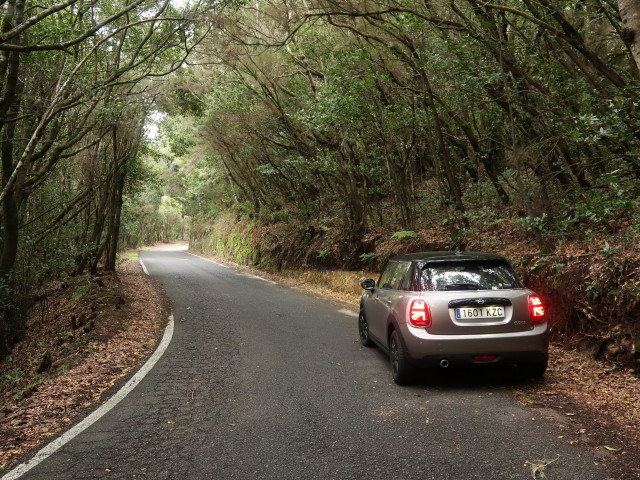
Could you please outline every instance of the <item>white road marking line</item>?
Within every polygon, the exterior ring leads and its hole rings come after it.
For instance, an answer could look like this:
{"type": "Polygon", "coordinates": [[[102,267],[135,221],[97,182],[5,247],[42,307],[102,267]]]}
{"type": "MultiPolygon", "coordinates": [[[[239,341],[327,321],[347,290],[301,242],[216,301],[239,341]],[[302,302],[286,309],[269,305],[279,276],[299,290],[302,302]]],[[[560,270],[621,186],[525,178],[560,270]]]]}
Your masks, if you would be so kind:
{"type": "Polygon", "coordinates": [[[263,281],[274,285],[279,285],[279,283],[253,274],[238,272],[240,273],[244,276],[250,278],[263,281]]]}
{"type": "Polygon", "coordinates": [[[144,273],[148,276],[150,276],[150,275],[147,269],[145,264],[143,262],[141,258],[139,256],[139,264],[140,264],[142,268],[144,273]]]}
{"type": "Polygon", "coordinates": [[[218,266],[226,268],[230,268],[230,267],[205,257],[187,251],[186,253],[193,256],[201,259],[214,264],[218,266]]]}
{"type": "MultiPolygon", "coordinates": [[[[280,283],[254,274],[244,272],[222,264],[215,261],[190,252],[185,252],[188,254],[207,261],[213,263],[217,265],[225,268],[232,269],[237,273],[246,277],[258,280],[260,280],[273,285],[281,285],[280,283]]],[[[358,314],[346,309],[341,309],[337,312],[354,317],[358,317],[358,314]]],[[[299,287],[291,287],[293,288],[305,291],[305,290],[299,287]]]]}
{"type": "Polygon", "coordinates": [[[279,285],[279,283],[275,281],[258,276],[254,274],[247,273],[240,270],[233,269],[233,268],[215,261],[190,252],[186,252],[188,254],[209,262],[214,264],[218,266],[233,270],[240,275],[250,278],[259,280],[275,285],[279,285]]]}
{"type": "Polygon", "coordinates": [[[34,457],[25,463],[19,465],[1,478],[0,480],[13,480],[18,478],[42,462],[93,424],[112,409],[132,391],[149,372],[163,355],[171,341],[174,328],[174,320],[173,315],[171,315],[162,339],[155,351],[147,361],[119,391],[92,413],[79,423],[40,450],[34,457]]]}

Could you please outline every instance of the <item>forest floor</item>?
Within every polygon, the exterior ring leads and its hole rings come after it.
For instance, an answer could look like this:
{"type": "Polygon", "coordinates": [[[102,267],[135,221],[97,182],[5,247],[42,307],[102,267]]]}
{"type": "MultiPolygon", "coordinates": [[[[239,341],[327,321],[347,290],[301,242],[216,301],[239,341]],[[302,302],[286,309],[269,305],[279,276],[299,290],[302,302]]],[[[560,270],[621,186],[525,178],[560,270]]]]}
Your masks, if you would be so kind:
{"type": "MultiPolygon", "coordinates": [[[[0,474],[27,459],[29,455],[66,429],[95,405],[106,400],[113,389],[151,354],[162,334],[171,307],[160,286],[142,272],[134,253],[118,265],[118,275],[104,275],[94,278],[72,277],[50,284],[39,293],[40,300],[32,309],[30,335],[17,345],[12,355],[0,364],[0,474]]],[[[589,449],[598,461],[609,466],[616,479],[640,479],[640,381],[632,370],[613,363],[593,360],[588,354],[564,349],[561,345],[552,345],[550,367],[544,379],[533,382],[516,382],[509,387],[517,401],[554,422],[558,437],[571,444],[589,449]]],[[[252,270],[257,274],[355,306],[354,298],[303,282],[252,270]]],[[[550,462],[555,458],[529,459],[532,464],[550,462]]]]}

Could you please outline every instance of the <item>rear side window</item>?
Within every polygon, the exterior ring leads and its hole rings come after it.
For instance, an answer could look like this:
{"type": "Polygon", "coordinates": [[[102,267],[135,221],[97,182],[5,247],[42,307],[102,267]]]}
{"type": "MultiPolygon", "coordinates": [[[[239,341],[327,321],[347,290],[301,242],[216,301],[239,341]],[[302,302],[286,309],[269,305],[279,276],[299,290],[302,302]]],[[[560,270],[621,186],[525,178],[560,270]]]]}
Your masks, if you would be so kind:
{"type": "Polygon", "coordinates": [[[522,284],[508,263],[497,261],[459,261],[457,262],[436,262],[424,265],[421,283],[424,290],[446,291],[451,290],[496,290],[518,288],[522,288],[522,284]]]}
{"type": "Polygon", "coordinates": [[[407,264],[407,269],[405,273],[402,281],[399,288],[401,290],[414,290],[418,282],[416,280],[416,274],[419,270],[414,263],[407,264]]]}
{"type": "Polygon", "coordinates": [[[395,262],[389,262],[380,277],[377,285],[381,288],[391,288],[391,280],[399,264],[395,262]]]}
{"type": "Polygon", "coordinates": [[[380,278],[378,285],[382,288],[399,290],[400,289],[405,289],[405,284],[409,275],[408,272],[411,265],[409,262],[390,262],[385,269],[380,278]]]}

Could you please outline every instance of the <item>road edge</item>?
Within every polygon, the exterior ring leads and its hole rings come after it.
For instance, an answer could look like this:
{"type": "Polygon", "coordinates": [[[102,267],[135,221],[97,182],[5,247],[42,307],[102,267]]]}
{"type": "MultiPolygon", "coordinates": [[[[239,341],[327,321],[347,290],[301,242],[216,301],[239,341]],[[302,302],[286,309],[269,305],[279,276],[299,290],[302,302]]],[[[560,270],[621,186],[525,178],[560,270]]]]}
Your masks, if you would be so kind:
{"type": "MultiPolygon", "coordinates": [[[[111,397],[103,404],[80,422],[38,451],[30,460],[17,466],[0,478],[0,480],[13,480],[17,479],[39,464],[96,422],[111,410],[133,390],[151,370],[166,351],[172,339],[174,330],[174,317],[170,314],[162,339],[153,353],[137,372],[111,397]]],[[[141,258],[139,262],[145,274],[150,275],[141,258]]]]}

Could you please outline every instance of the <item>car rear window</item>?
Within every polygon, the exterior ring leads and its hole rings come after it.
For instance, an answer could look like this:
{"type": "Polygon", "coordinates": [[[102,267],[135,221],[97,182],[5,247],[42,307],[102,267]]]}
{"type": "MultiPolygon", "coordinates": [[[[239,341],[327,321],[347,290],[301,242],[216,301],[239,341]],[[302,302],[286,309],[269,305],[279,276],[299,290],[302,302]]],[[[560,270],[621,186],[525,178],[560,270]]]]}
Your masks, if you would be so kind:
{"type": "Polygon", "coordinates": [[[421,282],[423,290],[447,291],[452,290],[495,290],[517,288],[522,288],[522,284],[513,270],[508,263],[497,261],[475,261],[438,262],[428,263],[423,267],[421,282]]]}

